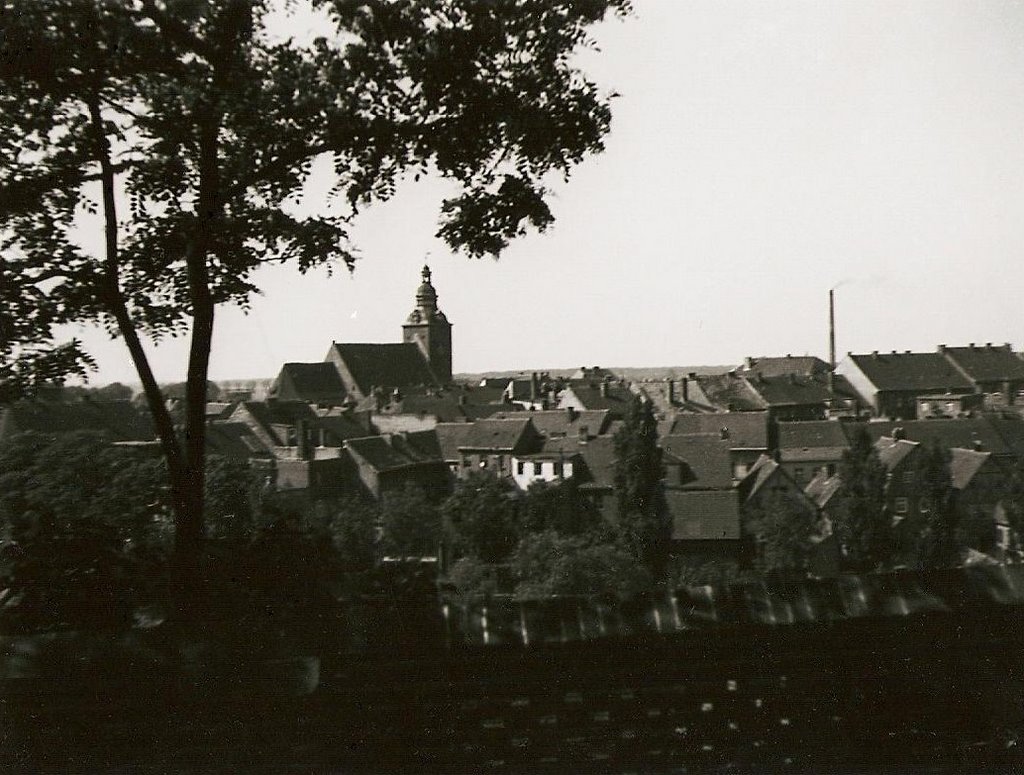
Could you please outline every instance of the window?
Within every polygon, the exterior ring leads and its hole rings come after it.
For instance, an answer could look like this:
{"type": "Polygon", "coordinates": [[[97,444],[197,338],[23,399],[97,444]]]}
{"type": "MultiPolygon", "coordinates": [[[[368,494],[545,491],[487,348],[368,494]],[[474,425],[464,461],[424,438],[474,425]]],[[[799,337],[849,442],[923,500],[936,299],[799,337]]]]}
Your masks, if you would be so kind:
{"type": "Polygon", "coordinates": [[[802,483],[804,479],[804,469],[801,467],[796,467],[794,470],[794,478],[797,483],[802,483]]]}
{"type": "Polygon", "coordinates": [[[522,476],[525,472],[525,461],[517,461],[516,467],[518,475],[522,476]]]}
{"type": "Polygon", "coordinates": [[[553,464],[553,473],[555,477],[561,477],[563,474],[563,467],[561,462],[557,462],[553,464]]]}
{"type": "Polygon", "coordinates": [[[542,463],[538,462],[533,462],[533,476],[540,476],[542,473],[542,463]]]}
{"type": "Polygon", "coordinates": [[[894,499],[894,509],[896,514],[906,514],[909,508],[908,499],[904,497],[898,497],[894,499]]]}
{"type": "Polygon", "coordinates": [[[905,470],[902,475],[902,480],[904,484],[912,484],[914,479],[914,472],[911,470],[905,470]]]}

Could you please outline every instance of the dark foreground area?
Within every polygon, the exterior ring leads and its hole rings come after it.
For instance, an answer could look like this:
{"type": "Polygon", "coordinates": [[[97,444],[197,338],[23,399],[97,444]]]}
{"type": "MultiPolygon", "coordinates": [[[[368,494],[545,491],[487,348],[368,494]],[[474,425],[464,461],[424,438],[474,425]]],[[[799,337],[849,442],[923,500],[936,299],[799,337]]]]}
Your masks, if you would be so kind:
{"type": "Polygon", "coordinates": [[[515,605],[479,606],[455,618],[432,615],[425,602],[391,601],[377,618],[350,610],[334,624],[346,637],[323,641],[309,654],[268,653],[249,643],[218,644],[211,633],[172,634],[159,628],[114,636],[69,634],[7,639],[0,725],[0,770],[7,772],[621,772],[942,772],[1011,772],[1024,770],[1024,613],[1013,595],[989,599],[963,596],[931,610],[774,624],[718,621],[708,628],[653,632],[620,627],[613,637],[534,639],[532,643],[481,644],[469,630],[515,605]],[[361,615],[363,637],[351,637],[361,615]]]}

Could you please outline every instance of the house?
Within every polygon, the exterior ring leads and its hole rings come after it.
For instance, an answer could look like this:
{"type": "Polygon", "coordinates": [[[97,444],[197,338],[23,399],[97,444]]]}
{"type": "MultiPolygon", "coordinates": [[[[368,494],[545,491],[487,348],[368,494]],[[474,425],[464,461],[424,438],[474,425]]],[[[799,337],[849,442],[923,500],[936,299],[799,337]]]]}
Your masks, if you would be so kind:
{"type": "Polygon", "coordinates": [[[353,462],[358,479],[367,493],[376,500],[391,492],[398,491],[410,484],[416,485],[432,495],[446,495],[450,489],[450,479],[447,465],[443,459],[437,436],[433,431],[424,431],[416,433],[393,434],[347,439],[343,446],[353,462]]]}
{"type": "Polygon", "coordinates": [[[613,418],[610,410],[591,410],[579,411],[572,407],[562,410],[545,410],[531,411],[527,414],[503,411],[492,415],[492,419],[522,419],[525,415],[531,420],[537,431],[547,438],[560,438],[571,437],[584,440],[607,433],[613,418]]]}
{"type": "Polygon", "coordinates": [[[831,371],[830,364],[815,356],[793,356],[789,354],[783,357],[746,357],[743,364],[735,369],[738,375],[745,376],[759,375],[770,378],[779,377],[787,377],[791,375],[816,379],[824,381],[831,371]]]}
{"type": "Polygon", "coordinates": [[[835,474],[844,455],[850,446],[850,431],[856,425],[834,420],[818,420],[812,421],[778,422],[778,459],[784,470],[798,485],[805,486],[822,472],[826,478],[835,474]]]}
{"type": "MultiPolygon", "coordinates": [[[[666,455],[679,460],[678,473],[666,476],[666,482],[668,486],[686,489],[732,489],[741,477],[737,473],[732,461],[729,440],[711,436],[669,436],[661,439],[661,446],[666,455]]],[[[669,474],[676,467],[669,466],[669,474]]]]}
{"type": "Polygon", "coordinates": [[[915,417],[922,420],[948,419],[970,417],[984,408],[984,395],[976,393],[968,394],[947,394],[923,395],[916,398],[917,407],[915,417]]]}
{"type": "Polygon", "coordinates": [[[885,508],[892,517],[894,525],[907,520],[907,529],[913,532],[919,528],[921,515],[927,506],[920,501],[921,486],[918,480],[917,462],[921,451],[921,443],[904,439],[901,434],[893,437],[881,436],[873,445],[886,472],[885,501],[885,508]]]}
{"type": "Polygon", "coordinates": [[[758,411],[709,414],[678,413],[659,428],[660,436],[692,436],[708,438],[714,437],[727,442],[734,475],[737,479],[745,475],[758,459],[774,447],[772,439],[774,426],[767,411],[758,411]]]}
{"type": "MultiPolygon", "coordinates": [[[[542,454],[547,455],[558,455],[559,460],[567,464],[572,462],[572,475],[582,492],[608,517],[613,517],[617,506],[615,495],[616,454],[613,436],[603,435],[586,439],[570,436],[547,439],[543,441],[542,454]]],[[[521,457],[525,462],[526,456],[516,456],[518,461],[521,457]]]]}
{"type": "Polygon", "coordinates": [[[561,444],[552,444],[551,448],[543,449],[539,452],[512,456],[512,477],[519,489],[526,490],[535,483],[556,483],[573,477],[583,469],[583,458],[578,450],[565,450],[561,444]]]}
{"type": "Polygon", "coordinates": [[[955,448],[950,450],[950,477],[951,485],[956,494],[955,505],[960,524],[976,549],[989,554],[1001,555],[1009,546],[1009,529],[1002,503],[1009,491],[1010,474],[990,452],[955,448]]]}
{"type": "Polygon", "coordinates": [[[498,476],[513,477],[513,457],[541,451],[543,439],[528,417],[521,419],[484,419],[469,423],[440,423],[435,428],[442,458],[456,476],[464,477],[472,470],[487,470],[498,476]]]}
{"type": "Polygon", "coordinates": [[[816,377],[793,374],[771,376],[757,372],[745,378],[774,421],[793,420],[808,420],[823,419],[834,396],[826,381],[816,377]]]}
{"type": "Polygon", "coordinates": [[[267,449],[279,460],[306,460],[338,457],[345,439],[367,435],[367,429],[352,414],[317,414],[309,404],[301,401],[270,401],[266,402],[241,402],[230,417],[229,422],[245,424],[267,449]]]}
{"type": "Polygon", "coordinates": [[[633,392],[622,383],[606,380],[601,382],[583,381],[570,381],[564,388],[558,398],[557,408],[563,410],[572,409],[579,412],[588,411],[607,411],[611,419],[624,419],[634,398],[633,392]]]}
{"type": "Polygon", "coordinates": [[[870,354],[849,354],[836,367],[836,374],[842,376],[857,393],[861,405],[869,407],[875,416],[906,420],[917,416],[917,399],[922,396],[941,394],[963,394],[975,392],[975,386],[957,367],[940,352],[932,353],[893,352],[885,354],[875,351],[870,354]]]}
{"type": "Polygon", "coordinates": [[[332,363],[326,361],[315,363],[287,363],[282,366],[269,391],[269,395],[278,400],[297,401],[324,406],[342,406],[348,396],[338,371],[332,363]]]}
{"type": "Polygon", "coordinates": [[[966,347],[950,347],[939,345],[938,350],[972,385],[975,392],[983,396],[985,406],[998,407],[1024,403],[1024,361],[1013,352],[1010,344],[992,346],[991,342],[979,347],[972,343],[966,347]]]}
{"type": "Polygon", "coordinates": [[[671,552],[675,560],[691,567],[717,560],[737,560],[742,556],[741,505],[740,497],[737,489],[711,490],[700,490],[667,488],[665,492],[666,502],[671,518],[671,552]]]}

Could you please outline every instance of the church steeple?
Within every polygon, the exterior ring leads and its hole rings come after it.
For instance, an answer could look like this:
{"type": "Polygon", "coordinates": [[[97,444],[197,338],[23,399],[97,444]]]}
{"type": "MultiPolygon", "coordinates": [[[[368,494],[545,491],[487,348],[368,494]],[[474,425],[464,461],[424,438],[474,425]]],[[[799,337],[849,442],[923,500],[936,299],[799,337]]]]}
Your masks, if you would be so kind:
{"type": "Polygon", "coordinates": [[[451,325],[442,311],[437,308],[437,293],[431,281],[431,272],[428,266],[424,265],[421,273],[422,281],[416,292],[416,306],[403,326],[403,341],[417,344],[426,358],[439,381],[443,384],[450,383],[452,374],[451,325]]]}

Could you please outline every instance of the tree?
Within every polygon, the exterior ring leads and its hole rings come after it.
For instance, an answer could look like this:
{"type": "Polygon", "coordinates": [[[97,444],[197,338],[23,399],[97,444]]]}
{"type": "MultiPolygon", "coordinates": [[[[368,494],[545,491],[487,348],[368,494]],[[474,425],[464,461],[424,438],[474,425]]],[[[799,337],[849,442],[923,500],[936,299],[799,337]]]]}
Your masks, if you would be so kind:
{"type": "Polygon", "coordinates": [[[317,265],[355,264],[346,226],[360,209],[392,196],[404,176],[434,173],[454,181],[462,191],[443,203],[439,237],[470,256],[495,255],[530,226],[542,231],[552,222],[543,184],[550,174],[565,175],[588,154],[599,152],[610,123],[609,99],[572,64],[572,52],[591,43],[586,30],[611,12],[628,13],[629,0],[307,0],[324,18],[324,34],[307,44],[275,41],[263,26],[272,0],[7,0],[0,46],[0,215],[0,392],[12,395],[71,374],[86,374],[92,363],[79,342],[56,343],[53,329],[63,323],[99,322],[124,340],[137,372],[167,460],[180,580],[194,579],[202,544],[207,378],[216,307],[228,303],[245,306],[253,293],[252,272],[267,262],[290,262],[303,271],[317,265]],[[189,335],[183,434],[178,435],[145,352],[142,336],[189,335]],[[317,159],[329,158],[337,178],[332,193],[341,210],[300,219],[292,206],[317,159]],[[74,242],[77,217],[91,213],[103,224],[104,244],[96,255],[74,242]]]}
{"type": "Polygon", "coordinates": [[[855,434],[850,448],[844,452],[838,472],[843,485],[844,501],[833,526],[845,551],[846,559],[851,569],[862,572],[871,571],[890,563],[894,552],[894,538],[891,525],[891,517],[887,512],[885,492],[887,473],[866,431],[862,428],[855,434]]]}
{"type": "Polygon", "coordinates": [[[952,567],[959,564],[962,549],[956,507],[949,466],[951,454],[936,443],[932,443],[921,450],[915,473],[915,484],[921,500],[921,511],[925,512],[924,524],[920,537],[919,562],[922,568],[937,568],[952,567]]]}
{"type": "Polygon", "coordinates": [[[637,558],[648,566],[656,578],[661,578],[665,569],[670,532],[668,513],[662,482],[664,475],[661,450],[658,445],[657,424],[651,404],[639,396],[633,396],[622,426],[614,435],[615,463],[614,483],[617,495],[617,526],[621,539],[637,558]]]}
{"type": "Polygon", "coordinates": [[[516,593],[519,598],[535,599],[556,595],[603,595],[628,596],[649,590],[652,584],[651,575],[645,567],[637,562],[634,556],[620,546],[595,540],[594,536],[561,536],[551,530],[523,537],[512,559],[512,568],[517,580],[516,593]]]}
{"type": "Polygon", "coordinates": [[[380,518],[382,531],[381,548],[383,554],[395,557],[417,557],[436,556],[441,536],[440,516],[436,504],[430,502],[422,488],[409,483],[405,488],[385,494],[380,505],[380,518]]]}
{"type": "Polygon", "coordinates": [[[760,574],[778,577],[806,577],[809,558],[813,548],[813,539],[820,527],[817,514],[808,502],[793,493],[773,493],[769,494],[757,508],[750,511],[745,518],[745,529],[755,543],[754,567],[760,574]]]}
{"type": "Polygon", "coordinates": [[[486,472],[475,472],[459,483],[454,492],[440,507],[445,543],[453,557],[469,557],[480,562],[490,564],[505,562],[516,547],[520,532],[521,497],[515,486],[486,472]]]}

